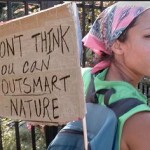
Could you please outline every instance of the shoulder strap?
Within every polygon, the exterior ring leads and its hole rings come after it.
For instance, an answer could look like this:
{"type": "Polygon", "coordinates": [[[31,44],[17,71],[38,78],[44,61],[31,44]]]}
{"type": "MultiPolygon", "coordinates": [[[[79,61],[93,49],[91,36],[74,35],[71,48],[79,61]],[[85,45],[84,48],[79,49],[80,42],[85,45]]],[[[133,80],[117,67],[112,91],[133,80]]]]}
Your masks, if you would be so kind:
{"type": "Polygon", "coordinates": [[[93,75],[91,75],[91,79],[88,89],[86,96],[86,102],[89,103],[98,103],[98,101],[95,91],[94,79],[93,75]]]}
{"type": "Polygon", "coordinates": [[[89,103],[98,103],[98,99],[96,94],[103,94],[104,96],[104,102],[107,107],[108,107],[116,114],[117,118],[118,118],[129,111],[130,110],[135,107],[139,105],[144,104],[143,102],[135,98],[129,98],[121,99],[111,104],[109,104],[109,100],[112,94],[113,94],[117,91],[116,90],[112,88],[110,89],[101,89],[97,91],[95,91],[94,79],[93,75],[91,75],[91,79],[88,89],[86,97],[86,102],[89,103]]]}
{"type": "Polygon", "coordinates": [[[109,108],[113,110],[117,117],[118,118],[129,111],[130,110],[135,107],[139,105],[144,104],[143,102],[135,98],[124,98],[126,99],[121,99],[116,102],[113,103],[109,105],[107,105],[109,108]]]}

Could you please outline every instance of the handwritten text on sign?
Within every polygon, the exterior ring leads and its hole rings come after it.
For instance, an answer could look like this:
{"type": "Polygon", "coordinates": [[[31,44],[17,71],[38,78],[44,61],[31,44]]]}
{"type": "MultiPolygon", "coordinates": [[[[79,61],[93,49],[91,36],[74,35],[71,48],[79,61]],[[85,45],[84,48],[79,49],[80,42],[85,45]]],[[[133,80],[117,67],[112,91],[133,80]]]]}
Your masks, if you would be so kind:
{"type": "Polygon", "coordinates": [[[78,54],[77,38],[74,18],[73,17],[73,9],[71,13],[71,4],[65,4],[65,5],[44,11],[35,15],[13,21],[1,26],[0,39],[0,110],[0,116],[9,117],[14,119],[18,119],[56,123],[61,123],[81,117],[84,115],[84,108],[83,93],[78,54]],[[51,11],[53,14],[49,15],[51,11]]]}

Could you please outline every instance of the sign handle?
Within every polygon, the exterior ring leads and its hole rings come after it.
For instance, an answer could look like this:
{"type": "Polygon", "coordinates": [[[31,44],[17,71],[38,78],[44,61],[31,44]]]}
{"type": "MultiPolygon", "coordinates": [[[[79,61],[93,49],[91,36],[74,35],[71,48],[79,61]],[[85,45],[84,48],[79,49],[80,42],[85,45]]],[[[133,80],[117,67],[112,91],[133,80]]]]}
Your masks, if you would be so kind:
{"type": "Polygon", "coordinates": [[[85,150],[88,150],[88,144],[87,131],[87,127],[86,120],[86,116],[85,116],[82,121],[83,123],[83,130],[84,140],[84,144],[85,150]]]}

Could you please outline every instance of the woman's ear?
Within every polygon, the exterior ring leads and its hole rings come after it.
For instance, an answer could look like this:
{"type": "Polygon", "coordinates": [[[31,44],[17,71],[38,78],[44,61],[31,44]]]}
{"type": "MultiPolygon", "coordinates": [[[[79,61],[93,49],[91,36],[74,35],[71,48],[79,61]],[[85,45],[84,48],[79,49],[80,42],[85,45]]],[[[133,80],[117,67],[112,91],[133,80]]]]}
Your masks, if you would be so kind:
{"type": "Polygon", "coordinates": [[[123,53],[123,49],[122,44],[120,41],[116,40],[113,44],[111,48],[114,53],[120,55],[124,54],[123,53]]]}

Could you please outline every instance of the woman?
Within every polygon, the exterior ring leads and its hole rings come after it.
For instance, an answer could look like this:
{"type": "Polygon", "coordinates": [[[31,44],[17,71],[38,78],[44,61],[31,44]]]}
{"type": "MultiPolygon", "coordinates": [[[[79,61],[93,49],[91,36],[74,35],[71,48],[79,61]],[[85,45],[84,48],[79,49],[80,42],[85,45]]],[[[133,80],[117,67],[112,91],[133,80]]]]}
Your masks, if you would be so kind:
{"type": "MultiPolygon", "coordinates": [[[[117,138],[118,142],[118,149],[123,150],[150,150],[150,110],[148,106],[146,106],[146,98],[140,93],[136,89],[137,85],[144,76],[150,76],[150,8],[150,2],[124,2],[126,1],[116,3],[103,11],[93,25],[90,31],[83,40],[85,46],[93,50],[96,54],[100,56],[101,60],[92,70],[92,74],[98,74],[96,78],[97,86],[99,83],[99,88],[110,88],[110,82],[114,83],[113,87],[117,92],[115,93],[116,101],[119,99],[129,97],[133,97],[145,102],[145,104],[138,106],[120,118],[119,117],[118,126],[117,138]]],[[[103,99],[99,97],[99,103],[103,103],[103,99]]],[[[110,98],[110,103],[114,103],[113,102],[110,98]]]]}

